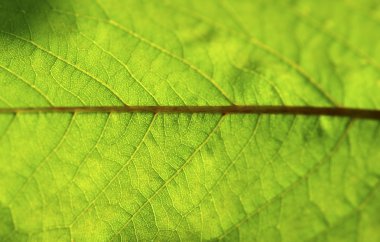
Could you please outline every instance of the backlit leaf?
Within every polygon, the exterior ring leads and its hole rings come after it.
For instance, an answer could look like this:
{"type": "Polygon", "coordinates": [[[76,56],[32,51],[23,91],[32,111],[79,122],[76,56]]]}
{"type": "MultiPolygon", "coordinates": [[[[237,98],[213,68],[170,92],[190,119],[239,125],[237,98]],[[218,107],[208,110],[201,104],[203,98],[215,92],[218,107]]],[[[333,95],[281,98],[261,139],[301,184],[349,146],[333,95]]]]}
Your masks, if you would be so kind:
{"type": "Polygon", "coordinates": [[[379,122],[380,86],[380,2],[375,0],[161,0],[3,0],[0,4],[0,241],[186,241],[215,240],[240,241],[380,241],[380,135],[379,122]],[[226,112],[218,107],[267,107],[271,111],[226,112]],[[150,107],[155,112],[133,112],[116,109],[123,106],[150,107]],[[372,116],[356,115],[362,108],[373,112],[372,116]],[[277,107],[290,110],[286,115],[273,112],[277,107]],[[304,106],[308,113],[303,116],[295,107],[304,106]],[[330,109],[315,114],[313,107],[330,109]],[[208,112],[196,112],[199,106],[206,107],[208,112]],[[165,112],[170,107],[178,108],[177,112],[165,112]],[[345,115],[337,116],[338,110],[343,110],[345,115]]]}

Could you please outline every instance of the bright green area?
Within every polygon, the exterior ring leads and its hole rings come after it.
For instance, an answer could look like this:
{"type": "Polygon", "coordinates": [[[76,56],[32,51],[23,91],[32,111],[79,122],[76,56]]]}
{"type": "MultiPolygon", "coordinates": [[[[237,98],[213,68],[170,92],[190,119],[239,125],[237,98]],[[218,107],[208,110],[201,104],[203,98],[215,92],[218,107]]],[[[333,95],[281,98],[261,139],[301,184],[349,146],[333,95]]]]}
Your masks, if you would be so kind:
{"type": "MultiPolygon", "coordinates": [[[[98,113],[86,114],[41,114],[0,114],[0,241],[188,241],[211,240],[272,242],[277,241],[380,241],[380,121],[303,116],[258,115],[98,113]]],[[[0,4],[0,107],[148,105],[289,105],[354,107],[380,109],[380,3],[376,0],[177,0],[157,1],[149,0],[3,0],[0,4]]]]}

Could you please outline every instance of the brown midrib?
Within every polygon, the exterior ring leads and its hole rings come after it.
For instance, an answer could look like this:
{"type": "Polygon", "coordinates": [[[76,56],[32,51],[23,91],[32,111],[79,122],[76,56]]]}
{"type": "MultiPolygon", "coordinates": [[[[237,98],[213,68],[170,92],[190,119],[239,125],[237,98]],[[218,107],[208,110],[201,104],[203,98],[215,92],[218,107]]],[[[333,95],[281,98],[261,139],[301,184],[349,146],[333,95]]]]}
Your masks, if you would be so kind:
{"type": "Polygon", "coordinates": [[[164,113],[210,113],[233,114],[277,114],[298,115],[321,116],[335,116],[356,118],[369,119],[380,119],[380,110],[363,109],[355,108],[329,107],[296,106],[273,106],[249,105],[247,106],[88,106],[66,107],[31,107],[0,108],[0,113],[80,113],[93,113],[100,112],[107,113],[116,112],[120,113],[135,112],[164,113]]]}

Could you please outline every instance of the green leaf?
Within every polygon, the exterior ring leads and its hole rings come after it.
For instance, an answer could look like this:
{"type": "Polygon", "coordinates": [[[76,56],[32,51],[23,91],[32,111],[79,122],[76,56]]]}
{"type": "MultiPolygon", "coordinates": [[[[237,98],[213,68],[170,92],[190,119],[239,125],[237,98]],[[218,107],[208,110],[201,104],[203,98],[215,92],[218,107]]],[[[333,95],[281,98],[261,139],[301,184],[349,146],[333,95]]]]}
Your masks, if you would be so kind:
{"type": "Polygon", "coordinates": [[[0,7],[0,241],[197,241],[201,240],[256,241],[380,241],[380,109],[380,3],[375,0],[318,0],[219,0],[166,0],[159,1],[137,0],[2,0],[0,7]]]}

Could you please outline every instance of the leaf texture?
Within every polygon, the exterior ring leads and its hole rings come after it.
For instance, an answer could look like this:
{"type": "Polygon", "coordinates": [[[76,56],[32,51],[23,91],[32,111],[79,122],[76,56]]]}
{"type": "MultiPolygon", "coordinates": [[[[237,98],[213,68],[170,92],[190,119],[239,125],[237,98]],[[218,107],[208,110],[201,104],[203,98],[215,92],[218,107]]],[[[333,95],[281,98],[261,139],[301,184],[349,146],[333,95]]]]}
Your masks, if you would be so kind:
{"type": "Polygon", "coordinates": [[[118,108],[127,106],[140,107],[248,107],[313,107],[378,111],[380,104],[380,6],[377,0],[348,1],[306,0],[180,0],[85,0],[75,1],[53,0],[2,0],[0,8],[0,241],[271,241],[380,241],[380,139],[379,118],[368,119],[349,114],[342,116],[259,113],[197,112],[114,112],[118,108]],[[63,107],[64,112],[49,112],[63,107]]]}

